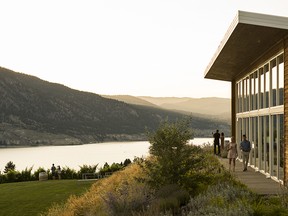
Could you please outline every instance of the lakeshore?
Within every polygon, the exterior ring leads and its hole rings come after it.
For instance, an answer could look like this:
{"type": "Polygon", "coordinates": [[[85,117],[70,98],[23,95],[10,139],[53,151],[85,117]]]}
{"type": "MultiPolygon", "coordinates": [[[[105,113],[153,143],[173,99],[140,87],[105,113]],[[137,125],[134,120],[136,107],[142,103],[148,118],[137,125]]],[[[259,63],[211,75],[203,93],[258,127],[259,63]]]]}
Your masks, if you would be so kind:
{"type": "MultiPolygon", "coordinates": [[[[7,162],[12,161],[16,166],[16,170],[24,170],[33,166],[33,170],[43,167],[45,169],[49,169],[53,163],[62,167],[66,166],[73,169],[78,170],[81,165],[94,165],[98,164],[98,167],[104,166],[105,162],[109,164],[122,162],[126,159],[132,160],[136,157],[146,157],[149,153],[149,149],[150,143],[147,141],[138,141],[132,142],[109,142],[89,144],[73,145],[44,146],[30,147],[25,146],[20,148],[12,147],[14,148],[0,148],[0,170],[2,172],[7,162]]],[[[207,144],[212,144],[212,138],[195,138],[188,143],[196,145],[207,144]]]]}

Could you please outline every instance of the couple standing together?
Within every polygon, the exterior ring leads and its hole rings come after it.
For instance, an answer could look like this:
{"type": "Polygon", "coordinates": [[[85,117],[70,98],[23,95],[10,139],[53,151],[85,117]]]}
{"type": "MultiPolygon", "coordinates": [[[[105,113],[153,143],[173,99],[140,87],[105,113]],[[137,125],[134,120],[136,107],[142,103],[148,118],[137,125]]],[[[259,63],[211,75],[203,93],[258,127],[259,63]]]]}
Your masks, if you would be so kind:
{"type": "MultiPolygon", "coordinates": [[[[240,144],[240,148],[242,152],[243,167],[243,171],[247,171],[248,162],[251,149],[251,144],[249,140],[247,140],[247,138],[245,134],[241,137],[243,138],[241,143],[240,144]]],[[[235,168],[236,158],[238,155],[237,148],[237,144],[235,141],[235,137],[232,136],[231,138],[231,142],[228,144],[227,149],[228,153],[227,157],[229,160],[229,171],[231,171],[231,164],[233,161],[233,171],[235,171],[235,168]]],[[[217,143],[216,138],[217,140],[217,135],[215,137],[215,135],[219,131],[217,130],[215,134],[214,134],[214,153],[216,153],[216,147],[217,143]]],[[[218,153],[220,148],[219,143],[219,137],[218,139],[218,153]]],[[[220,135],[219,136],[220,138],[220,135]]]]}

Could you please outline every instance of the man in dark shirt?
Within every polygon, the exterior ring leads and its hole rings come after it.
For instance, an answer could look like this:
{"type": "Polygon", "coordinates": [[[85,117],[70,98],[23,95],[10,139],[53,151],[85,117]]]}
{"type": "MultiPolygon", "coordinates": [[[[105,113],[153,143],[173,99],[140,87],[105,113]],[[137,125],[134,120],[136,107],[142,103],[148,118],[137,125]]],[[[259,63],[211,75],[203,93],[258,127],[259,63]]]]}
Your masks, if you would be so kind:
{"type": "Polygon", "coordinates": [[[219,144],[220,135],[219,131],[217,128],[216,133],[213,134],[214,140],[214,154],[216,154],[216,146],[218,146],[218,155],[220,155],[220,142],[219,144]]]}
{"type": "Polygon", "coordinates": [[[251,145],[250,141],[248,141],[245,134],[243,136],[243,140],[240,144],[240,148],[242,152],[243,167],[243,171],[247,171],[247,167],[249,159],[249,157],[251,149],[251,145]]]}
{"type": "Polygon", "coordinates": [[[52,175],[52,179],[55,180],[56,176],[56,168],[54,164],[52,164],[51,171],[52,175]]]}

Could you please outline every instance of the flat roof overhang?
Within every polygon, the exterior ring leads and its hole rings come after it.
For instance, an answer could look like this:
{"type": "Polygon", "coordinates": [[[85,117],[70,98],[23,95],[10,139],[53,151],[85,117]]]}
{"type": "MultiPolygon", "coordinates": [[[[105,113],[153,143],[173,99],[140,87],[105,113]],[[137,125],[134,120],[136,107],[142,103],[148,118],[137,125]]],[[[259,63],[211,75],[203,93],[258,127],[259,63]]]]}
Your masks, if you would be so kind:
{"type": "Polygon", "coordinates": [[[226,81],[232,81],[250,65],[270,48],[288,35],[288,17],[283,17],[260,14],[242,11],[238,11],[237,15],[234,19],[213,57],[207,67],[204,74],[204,78],[226,81]]]}

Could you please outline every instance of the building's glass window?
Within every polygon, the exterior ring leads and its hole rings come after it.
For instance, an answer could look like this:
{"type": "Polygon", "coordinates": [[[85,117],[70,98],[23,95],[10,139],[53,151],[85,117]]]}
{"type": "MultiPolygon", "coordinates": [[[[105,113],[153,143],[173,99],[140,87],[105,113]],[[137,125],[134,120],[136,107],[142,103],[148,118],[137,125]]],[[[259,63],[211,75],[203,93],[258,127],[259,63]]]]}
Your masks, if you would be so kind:
{"type": "Polygon", "coordinates": [[[260,121],[262,125],[260,133],[261,135],[261,154],[260,152],[261,156],[260,169],[263,170],[265,170],[265,151],[266,153],[265,148],[266,150],[265,145],[266,140],[265,137],[265,128],[266,130],[265,124],[265,120],[263,116],[261,116],[260,119],[260,121]]]}
{"type": "Polygon", "coordinates": [[[245,118],[244,120],[243,129],[243,135],[244,133],[247,137],[248,139],[249,137],[249,118],[245,118]]]}
{"type": "Polygon", "coordinates": [[[256,71],[254,72],[255,82],[255,98],[254,96],[255,101],[254,99],[255,104],[254,109],[256,110],[258,109],[259,93],[259,84],[258,71],[256,71]]]}
{"type": "Polygon", "coordinates": [[[246,79],[246,111],[250,111],[250,94],[251,96],[250,88],[250,84],[249,75],[246,79]]]}
{"type": "Polygon", "coordinates": [[[242,99],[242,82],[243,81],[239,82],[238,87],[239,87],[238,91],[238,95],[239,95],[238,97],[239,101],[238,99],[239,103],[239,112],[243,112],[242,107],[243,106],[242,99]]]}
{"type": "Polygon", "coordinates": [[[254,154],[253,156],[255,161],[254,166],[255,164],[256,168],[259,162],[259,155],[258,150],[259,152],[258,137],[258,117],[253,117],[254,126],[253,128],[253,132],[254,136],[253,134],[254,140],[253,139],[254,145],[254,154]]]}
{"type": "Polygon", "coordinates": [[[262,167],[262,157],[263,153],[262,155],[263,143],[263,135],[262,137],[263,131],[263,127],[264,129],[263,122],[263,117],[259,116],[261,117],[258,117],[258,141],[259,139],[258,145],[259,149],[258,147],[258,157],[259,159],[258,164],[258,168],[261,169],[262,169],[263,165],[262,167]]]}
{"type": "Polygon", "coordinates": [[[247,110],[247,81],[245,78],[243,81],[243,112],[246,112],[247,110]]]}
{"type": "Polygon", "coordinates": [[[250,110],[255,110],[255,101],[254,103],[255,99],[255,84],[254,73],[250,75],[250,83],[251,91],[250,95],[251,95],[249,100],[250,106],[250,110]]]}
{"type": "MultiPolygon", "coordinates": [[[[284,72],[283,53],[270,59],[264,64],[259,66],[259,68],[255,70],[248,75],[237,81],[238,99],[236,102],[237,111],[236,140],[240,143],[243,134],[246,134],[252,145],[252,149],[249,162],[255,169],[265,173],[267,176],[271,176],[283,181],[284,177],[284,125],[284,94],[284,72]]],[[[238,158],[243,158],[240,154],[238,158]]]]}
{"type": "Polygon", "coordinates": [[[264,75],[265,75],[263,69],[264,68],[260,68],[259,70],[260,80],[259,79],[260,83],[259,85],[260,87],[259,104],[259,109],[265,108],[264,107],[264,96],[265,90],[264,86],[265,88],[264,75]]]}
{"type": "Polygon", "coordinates": [[[273,115],[271,121],[272,119],[272,135],[271,133],[272,139],[272,146],[273,148],[271,149],[272,159],[272,171],[271,175],[274,176],[278,177],[278,173],[279,171],[277,167],[277,165],[279,162],[278,157],[279,157],[278,153],[279,149],[279,144],[278,135],[279,135],[277,131],[277,123],[278,119],[276,119],[280,116],[276,115],[273,115]]]}
{"type": "Polygon", "coordinates": [[[279,104],[277,105],[283,105],[284,103],[284,67],[283,58],[283,54],[281,55],[277,58],[278,60],[278,79],[279,85],[278,87],[279,91],[278,96],[279,94],[279,104]]]}
{"type": "MultiPolygon", "coordinates": [[[[249,126],[250,130],[249,131],[249,135],[251,146],[251,155],[254,155],[254,135],[253,131],[254,127],[254,123],[253,118],[250,118],[249,121],[249,126]]],[[[250,159],[250,164],[253,165],[254,163],[254,159],[253,161],[252,157],[248,158],[250,159]]]]}
{"type": "Polygon", "coordinates": [[[265,156],[264,154],[265,165],[265,169],[264,169],[267,174],[269,171],[269,165],[270,167],[269,160],[270,144],[270,139],[269,141],[270,136],[269,129],[269,116],[265,116],[263,117],[265,122],[264,126],[265,130],[265,134],[263,134],[263,138],[265,138],[264,147],[264,152],[265,156]]]}
{"type": "Polygon", "coordinates": [[[240,143],[242,138],[242,118],[237,118],[236,121],[237,126],[235,127],[237,128],[236,131],[236,142],[239,143],[237,146],[237,150],[239,154],[238,155],[239,158],[242,158],[242,155],[240,153],[240,143]]]}
{"type": "Polygon", "coordinates": [[[276,58],[274,59],[270,62],[271,70],[271,83],[272,87],[271,85],[272,90],[271,95],[271,106],[275,106],[279,103],[276,102],[277,98],[276,96],[277,92],[277,81],[278,83],[277,75],[277,71],[276,58]]]}
{"type": "Polygon", "coordinates": [[[270,81],[269,66],[267,63],[264,67],[265,81],[265,85],[264,83],[265,88],[264,99],[264,107],[262,108],[268,108],[269,106],[269,97],[270,87],[269,89],[270,85],[270,81]]]}
{"type": "Polygon", "coordinates": [[[253,116],[250,120],[250,124],[251,128],[250,133],[251,151],[251,155],[254,157],[250,157],[251,161],[250,163],[253,165],[255,165],[255,134],[256,136],[255,131],[255,122],[253,116]]]}
{"type": "Polygon", "coordinates": [[[284,177],[284,116],[285,115],[281,114],[279,116],[279,123],[278,121],[277,126],[279,129],[279,152],[280,150],[279,155],[279,179],[283,181],[284,177]]]}

